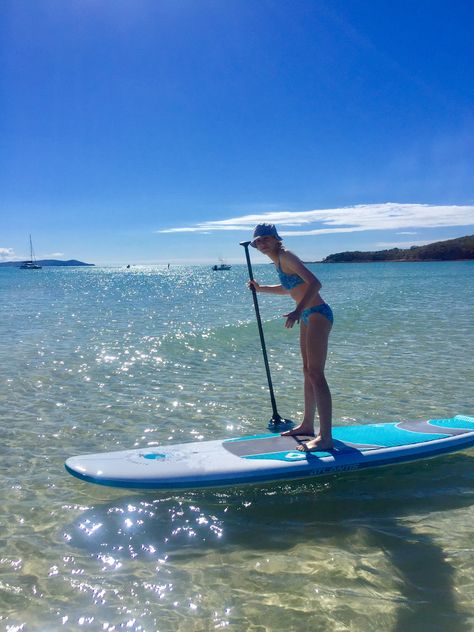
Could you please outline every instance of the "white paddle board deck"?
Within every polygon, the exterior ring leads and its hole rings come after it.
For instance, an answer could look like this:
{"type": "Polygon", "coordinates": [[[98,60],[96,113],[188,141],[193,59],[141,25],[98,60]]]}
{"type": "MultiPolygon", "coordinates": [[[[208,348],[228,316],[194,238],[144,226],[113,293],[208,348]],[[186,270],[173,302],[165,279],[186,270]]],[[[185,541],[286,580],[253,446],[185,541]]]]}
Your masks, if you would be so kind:
{"type": "Polygon", "coordinates": [[[460,415],[452,418],[424,421],[333,427],[334,447],[331,451],[303,452],[297,450],[298,445],[310,440],[308,436],[285,437],[275,434],[265,434],[232,439],[188,443],[76,456],[67,459],[65,466],[68,472],[84,481],[116,487],[160,489],[170,490],[236,486],[247,484],[300,479],[353,471],[364,468],[383,466],[432,457],[474,446],[474,417],[460,415]]]}

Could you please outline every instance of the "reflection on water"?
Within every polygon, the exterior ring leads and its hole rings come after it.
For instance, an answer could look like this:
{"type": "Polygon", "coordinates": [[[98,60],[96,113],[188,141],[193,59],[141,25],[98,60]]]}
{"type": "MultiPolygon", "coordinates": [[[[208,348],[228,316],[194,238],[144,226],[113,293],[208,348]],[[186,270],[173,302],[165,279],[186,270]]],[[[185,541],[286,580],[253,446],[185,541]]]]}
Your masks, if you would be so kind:
{"type": "Polygon", "coordinates": [[[249,629],[253,622],[267,629],[294,629],[305,621],[319,629],[330,629],[334,624],[372,630],[383,624],[394,630],[427,629],[470,630],[468,611],[458,604],[455,569],[443,548],[470,542],[470,530],[446,535],[444,543],[435,535],[449,513],[470,511],[474,495],[473,456],[462,454],[424,463],[367,472],[314,484],[245,488],[231,492],[188,493],[179,498],[137,493],[80,510],[75,521],[65,528],[65,541],[80,553],[65,561],[62,572],[76,584],[78,565],[104,577],[101,596],[105,605],[117,599],[116,578],[125,575],[147,595],[135,608],[145,607],[147,621],[170,630],[180,626],[179,609],[186,606],[201,620],[249,629]],[[160,601],[149,605],[150,592],[160,601]],[[205,584],[207,592],[195,589],[205,584]],[[282,608],[287,618],[282,626],[282,608]]]}

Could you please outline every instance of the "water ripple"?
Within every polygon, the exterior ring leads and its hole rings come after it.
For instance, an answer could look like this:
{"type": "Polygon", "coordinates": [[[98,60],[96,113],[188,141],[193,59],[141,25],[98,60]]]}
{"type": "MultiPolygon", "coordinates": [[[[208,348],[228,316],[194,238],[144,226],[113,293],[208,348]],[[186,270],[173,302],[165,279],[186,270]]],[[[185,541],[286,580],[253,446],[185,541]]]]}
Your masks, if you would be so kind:
{"type": "MultiPolygon", "coordinates": [[[[203,267],[47,270],[39,276],[0,270],[0,360],[3,370],[0,386],[3,509],[0,561],[0,619],[5,629],[129,630],[282,629],[348,630],[471,629],[474,615],[469,587],[473,580],[472,532],[474,483],[472,451],[421,463],[305,483],[172,495],[123,491],[84,484],[64,474],[63,462],[71,454],[225,437],[264,431],[271,411],[245,266],[234,266],[228,275],[218,275],[203,267]]],[[[333,391],[337,424],[350,424],[474,412],[471,336],[474,290],[472,263],[430,265],[316,266],[336,316],[328,363],[328,377],[333,391]]],[[[284,330],[285,299],[259,297],[279,411],[295,419],[302,415],[302,378],[296,331],[284,330]]],[[[272,266],[255,266],[256,276],[264,282],[274,282],[272,266]]]]}

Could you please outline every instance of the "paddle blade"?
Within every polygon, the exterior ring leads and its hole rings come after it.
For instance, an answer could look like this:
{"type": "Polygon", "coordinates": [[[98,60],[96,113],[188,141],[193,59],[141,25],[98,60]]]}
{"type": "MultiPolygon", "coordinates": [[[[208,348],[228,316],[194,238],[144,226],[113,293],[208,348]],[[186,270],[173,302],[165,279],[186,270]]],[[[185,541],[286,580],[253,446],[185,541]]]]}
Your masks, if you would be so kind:
{"type": "Polygon", "coordinates": [[[289,419],[284,419],[279,416],[277,417],[273,417],[268,423],[268,427],[271,432],[280,433],[289,430],[295,426],[295,422],[289,419]]]}

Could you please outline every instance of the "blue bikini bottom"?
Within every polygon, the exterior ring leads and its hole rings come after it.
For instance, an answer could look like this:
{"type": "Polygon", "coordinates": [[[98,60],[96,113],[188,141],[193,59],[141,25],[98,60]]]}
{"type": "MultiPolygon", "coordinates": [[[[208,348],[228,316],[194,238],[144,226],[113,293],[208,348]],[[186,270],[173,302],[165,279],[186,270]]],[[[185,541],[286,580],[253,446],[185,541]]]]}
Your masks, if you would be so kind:
{"type": "Polygon", "coordinates": [[[322,304],[311,307],[304,310],[301,314],[301,319],[305,325],[309,325],[309,317],[314,313],[318,313],[322,315],[328,319],[331,324],[333,323],[334,319],[332,310],[330,306],[326,303],[322,303],[322,304]]]}

